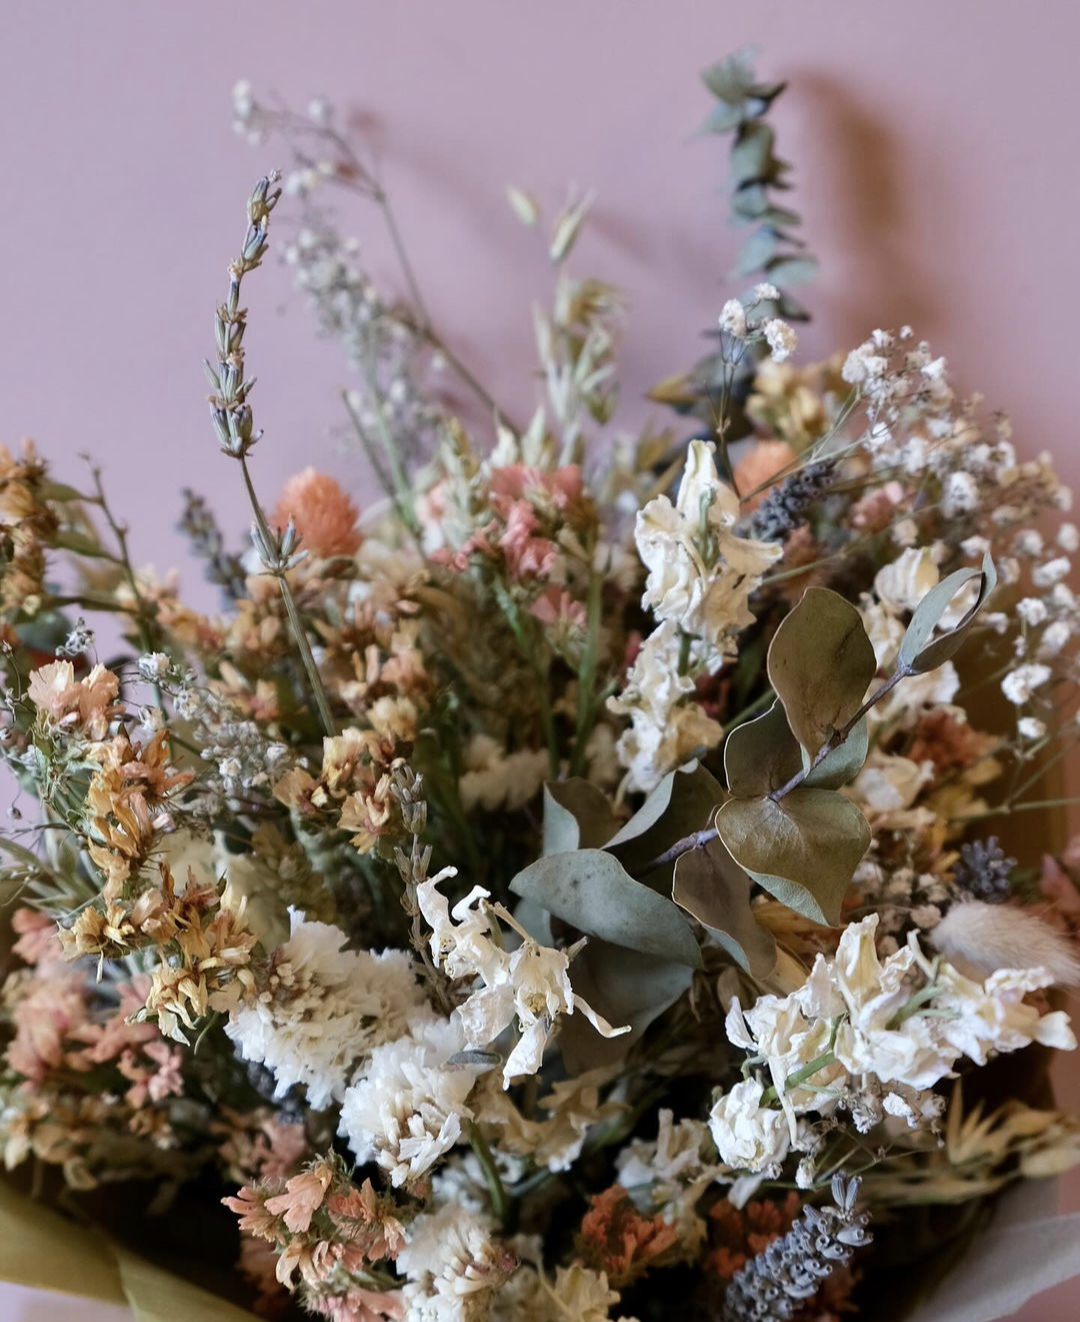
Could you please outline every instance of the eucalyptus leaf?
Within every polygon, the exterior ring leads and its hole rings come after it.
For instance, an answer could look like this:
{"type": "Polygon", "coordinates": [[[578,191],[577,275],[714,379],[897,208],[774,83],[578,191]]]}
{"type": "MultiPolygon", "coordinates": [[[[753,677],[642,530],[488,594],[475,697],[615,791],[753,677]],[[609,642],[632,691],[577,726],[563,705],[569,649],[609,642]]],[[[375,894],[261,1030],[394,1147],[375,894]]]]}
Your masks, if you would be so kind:
{"type": "Polygon", "coordinates": [[[785,255],[772,262],[766,267],[765,272],[772,282],[781,286],[808,282],[816,277],[819,265],[815,257],[801,253],[800,255],[785,255]]]}
{"type": "MultiPolygon", "coordinates": [[[[835,789],[852,781],[857,775],[865,762],[869,746],[869,735],[867,719],[862,717],[842,744],[831,750],[818,766],[807,774],[803,784],[808,787],[835,789]]],[[[809,765],[810,759],[804,750],[803,757],[804,765],[809,765]]]]}
{"type": "Polygon", "coordinates": [[[724,746],[724,766],[730,792],[738,797],[751,798],[767,794],[783,786],[803,768],[802,751],[790,728],[781,702],[777,699],[764,714],[735,728],[728,737],[724,746]]]}
{"type": "Polygon", "coordinates": [[[731,154],[731,173],[737,183],[756,181],[768,176],[775,138],[770,126],[761,121],[752,121],[741,128],[731,154]]]}
{"type": "MultiPolygon", "coordinates": [[[[615,854],[630,873],[636,875],[678,840],[708,826],[718,806],[725,797],[723,788],[713,775],[698,763],[693,762],[669,774],[650,794],[637,812],[605,845],[605,849],[615,854]]],[[[641,874],[641,880],[651,888],[665,895],[670,895],[673,867],[673,863],[641,874]]]]}
{"type": "Polygon", "coordinates": [[[898,653],[898,668],[910,674],[925,673],[938,667],[955,654],[974,620],[997,585],[997,572],[991,557],[985,554],[980,568],[971,567],[959,570],[948,576],[928,592],[916,606],[898,653]],[[976,600],[958,624],[929,641],[951,603],[962,588],[976,577],[980,579],[976,600]]]}
{"type": "Polygon", "coordinates": [[[544,789],[542,851],[544,855],[566,852],[579,848],[599,848],[619,829],[620,823],[605,795],[593,784],[581,778],[571,778],[566,780],[545,782],[544,789]]]}
{"type": "Polygon", "coordinates": [[[613,1026],[629,1025],[631,1032],[607,1039],[597,1032],[582,1013],[561,1018],[558,1043],[568,1070],[575,1074],[621,1061],[647,1028],[690,988],[694,972],[688,965],[591,939],[572,963],[572,979],[575,991],[613,1026]]]}
{"type": "Polygon", "coordinates": [[[757,978],[766,978],[775,967],[777,956],[775,939],[756,921],[750,901],[751,878],[735,861],[721,841],[715,840],[704,847],[682,854],[676,864],[673,888],[673,900],[706,927],[743,970],[757,978]]]}
{"type": "Polygon", "coordinates": [[[813,757],[860,708],[876,670],[876,656],[857,609],[840,595],[826,588],[810,588],[780,625],[769,648],[767,664],[770,681],[784,707],[790,727],[804,749],[813,757]]]}
{"type": "Polygon", "coordinates": [[[701,965],[700,949],[686,920],[672,900],[635,881],[611,853],[594,849],[583,849],[539,859],[519,873],[510,884],[510,890],[524,899],[537,901],[553,915],[586,934],[632,950],[669,959],[697,968],[701,965]]]}
{"type": "Polygon", "coordinates": [[[833,926],[839,921],[842,903],[853,874],[871,841],[870,827],[858,807],[835,790],[798,787],[777,802],[767,797],[756,799],[729,799],[717,813],[716,826],[720,837],[737,863],[777,899],[816,922],[833,926]]]}

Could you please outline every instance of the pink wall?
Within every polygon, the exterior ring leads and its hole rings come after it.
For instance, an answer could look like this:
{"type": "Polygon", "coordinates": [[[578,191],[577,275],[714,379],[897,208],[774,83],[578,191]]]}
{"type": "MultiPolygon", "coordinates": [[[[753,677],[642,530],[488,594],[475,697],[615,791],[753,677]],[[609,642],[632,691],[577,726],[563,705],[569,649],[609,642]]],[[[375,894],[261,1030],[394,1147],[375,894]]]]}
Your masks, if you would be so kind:
{"type": "MultiPolygon", "coordinates": [[[[689,363],[721,303],[737,240],[725,227],[723,147],[691,136],[708,105],[698,68],[749,40],[764,45],[763,70],[793,82],[778,111],[782,153],[798,163],[798,202],[823,265],[806,352],[855,343],[873,326],[910,322],[949,356],[963,385],[1012,410],[1021,447],[1053,449],[1066,476],[1080,488],[1080,452],[1074,440],[1075,309],[1080,286],[1080,87],[1074,73],[1080,22],[1069,0],[1018,7],[975,0],[909,0],[902,6],[845,1],[555,0],[529,5],[493,0],[306,3],[191,0],[165,7],[124,0],[26,5],[7,0],[0,39],[0,316],[0,440],[32,435],[66,475],[85,449],[106,460],[108,485],[132,522],[135,556],[162,569],[186,559],[173,525],[185,483],[206,491],[226,521],[246,526],[238,472],[217,452],[206,418],[200,360],[211,348],[211,316],[241,232],[243,199],[254,177],[282,159],[273,148],[253,151],[229,131],[229,88],[240,75],[299,104],[323,91],[371,126],[438,324],[455,333],[460,352],[523,414],[532,401],[529,301],[546,290],[546,263],[503,203],[503,185],[514,180],[554,206],[571,180],[599,190],[596,223],[578,263],[629,288],[634,313],[625,354],[626,422],[646,416],[638,396],[654,380],[689,363]]],[[[255,411],[266,432],[255,474],[269,496],[287,473],[313,460],[348,475],[357,463],[335,456],[329,431],[341,422],[335,389],[348,380],[335,346],[315,341],[282,271],[273,264],[250,282],[249,366],[260,378],[255,411]]],[[[376,234],[375,216],[357,211],[356,232],[376,234]]],[[[1066,1316],[1061,1305],[1029,1317],[1066,1316]]]]}

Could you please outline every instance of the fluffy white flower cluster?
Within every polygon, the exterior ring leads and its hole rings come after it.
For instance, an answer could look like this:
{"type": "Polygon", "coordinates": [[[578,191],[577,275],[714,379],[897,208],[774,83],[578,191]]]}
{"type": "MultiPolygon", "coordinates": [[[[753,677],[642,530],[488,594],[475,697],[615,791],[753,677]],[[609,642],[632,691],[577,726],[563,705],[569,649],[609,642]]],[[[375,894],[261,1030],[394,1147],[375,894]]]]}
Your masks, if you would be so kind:
{"type": "Polygon", "coordinates": [[[773,360],[778,363],[785,361],[793,355],[797,346],[797,335],[789,323],[778,317],[761,317],[760,304],[776,302],[781,296],[774,284],[762,283],[755,287],[747,304],[736,298],[728,299],[723,305],[718,321],[720,330],[737,342],[751,338],[764,339],[773,360]]]}
{"type": "Polygon", "coordinates": [[[709,1137],[708,1127],[702,1121],[686,1118],[675,1123],[672,1111],[666,1108],[659,1111],[656,1140],[635,1139],[620,1151],[617,1160],[618,1182],[633,1194],[639,1203],[679,1228],[679,1242],[691,1257],[707,1236],[706,1224],[695,1208],[706,1188],[717,1180],[729,1177],[724,1168],[706,1162],[702,1155],[709,1137]]]}
{"type": "Polygon", "coordinates": [[[622,765],[628,769],[628,788],[648,793],[670,771],[717,744],[722,736],[722,726],[706,714],[698,703],[684,701],[696,688],[691,675],[680,672],[680,658],[683,644],[678,624],[667,619],[643,642],[621,693],[609,699],[608,706],[616,714],[629,716],[631,723],[618,739],[617,752],[622,765]]]}
{"type": "Polygon", "coordinates": [[[754,621],[747,602],[762,575],[783,552],[777,545],[736,536],[734,529],[741,510],[738,495],[718,478],[712,442],[694,441],[690,444],[685,468],[675,504],[664,494],[647,503],[636,517],[635,538],[640,557],[649,571],[642,603],[660,622],[669,621],[716,653],[717,660],[732,651],[738,632],[754,621]]]}
{"type": "Polygon", "coordinates": [[[485,1223],[473,1214],[454,1203],[445,1203],[434,1212],[419,1216],[410,1227],[408,1243],[398,1254],[396,1265],[409,1279],[403,1291],[407,1306],[406,1322],[469,1322],[488,1317],[493,1295],[505,1281],[516,1264],[515,1258],[494,1241],[485,1223]]]}
{"type": "Polygon", "coordinates": [[[502,1068],[505,1088],[516,1078],[536,1074],[541,1066],[544,1050],[560,1016],[581,1012],[605,1038],[629,1031],[628,1027],[613,1028],[573,991],[569,975],[569,961],[580,946],[565,952],[536,943],[501,905],[486,906],[490,893],[478,885],[450,911],[448,899],[437,889],[440,882],[457,873],[450,868],[417,886],[419,909],[432,930],[430,945],[434,960],[453,978],[467,978],[480,984],[454,1012],[463,1029],[466,1046],[475,1049],[488,1048],[516,1021],[521,1034],[502,1068]],[[516,949],[508,952],[496,939],[496,919],[501,919],[521,940],[516,949]]]}
{"type": "Polygon", "coordinates": [[[712,443],[692,442],[675,504],[664,494],[650,501],[637,515],[635,537],[639,555],[649,572],[642,601],[660,624],[642,646],[622,693],[608,702],[613,711],[631,716],[631,726],[620,740],[619,753],[632,788],[649,791],[669,770],[717,742],[722,730],[695,705],[688,707],[683,701],[694,688],[693,672],[715,671],[734,650],[738,633],[755,620],[747,602],[770,565],[783,553],[780,545],[740,537],[733,531],[741,510],[738,495],[718,478],[712,443]]]}
{"type": "Polygon", "coordinates": [[[981,982],[967,977],[945,961],[928,961],[912,932],[907,945],[881,962],[874,943],[879,916],[873,914],[845,929],[834,960],[819,955],[805,984],[787,997],[763,996],[746,1012],[733,1000],[726,1024],[729,1040],[764,1062],[779,1110],[770,1107],[763,1082],[749,1077],[718,1099],[710,1115],[710,1128],[722,1160],[732,1166],[753,1171],[776,1169],[791,1147],[804,1148],[808,1140],[796,1118],[809,1112],[828,1113],[841,1099],[855,1111],[868,1084],[880,1111],[917,1123],[928,1112],[926,1091],[950,1074],[961,1055],[983,1065],[991,1052],[1012,1052],[1035,1042],[1067,1050],[1077,1045],[1064,1011],[1041,1014],[1024,996],[1054,982],[1046,969],[1000,969],[981,982]]]}
{"type": "Polygon", "coordinates": [[[397,949],[380,953],[344,950],[347,937],[338,927],[306,920],[300,912],[291,911],[291,937],[274,953],[267,984],[254,999],[235,1008],[225,1029],[244,1059],[264,1064],[275,1075],[275,1096],[282,1096],[293,1085],[305,1086],[310,1107],[320,1109],[341,1100],[350,1076],[360,1060],[404,1030],[408,1018],[425,1002],[410,955],[397,949]]]}
{"type": "Polygon", "coordinates": [[[460,1023],[436,1017],[430,1012],[417,1014],[405,1034],[374,1049],[343,1097],[339,1129],[360,1162],[374,1161],[386,1172],[395,1188],[419,1179],[462,1138],[463,1124],[474,1118],[466,1100],[484,1066],[450,1061],[465,1045],[460,1023]]]}

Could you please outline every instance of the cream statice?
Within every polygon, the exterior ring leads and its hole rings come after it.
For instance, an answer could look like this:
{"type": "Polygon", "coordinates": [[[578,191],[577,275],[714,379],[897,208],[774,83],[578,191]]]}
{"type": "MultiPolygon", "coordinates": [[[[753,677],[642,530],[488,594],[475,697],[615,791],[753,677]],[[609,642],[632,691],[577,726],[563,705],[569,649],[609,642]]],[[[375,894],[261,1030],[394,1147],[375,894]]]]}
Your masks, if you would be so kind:
{"type": "Polygon", "coordinates": [[[472,1114],[466,1102],[483,1065],[453,1061],[465,1044],[460,1023],[422,1014],[412,1021],[408,1032],[373,1049],[343,1097],[339,1127],[360,1162],[375,1161],[396,1188],[421,1179],[461,1138],[472,1114]]]}
{"type": "Polygon", "coordinates": [[[275,953],[260,989],[234,1010],[225,1029],[245,1059],[263,1064],[275,1075],[275,1095],[282,1096],[295,1084],[305,1087],[309,1104],[318,1110],[341,1100],[353,1070],[375,1047],[396,1037],[425,1000],[410,955],[393,949],[378,953],[346,950],[347,934],[330,924],[307,921],[301,913],[293,911],[290,937],[275,953]]]}

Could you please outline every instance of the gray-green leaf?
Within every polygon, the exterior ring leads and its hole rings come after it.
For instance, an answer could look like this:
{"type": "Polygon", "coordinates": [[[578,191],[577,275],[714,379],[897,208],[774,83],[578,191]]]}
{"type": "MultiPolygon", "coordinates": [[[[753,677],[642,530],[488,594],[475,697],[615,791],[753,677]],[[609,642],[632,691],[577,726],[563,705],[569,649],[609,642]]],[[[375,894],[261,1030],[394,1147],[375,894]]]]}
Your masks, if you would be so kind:
{"type": "Polygon", "coordinates": [[[738,797],[751,798],[766,794],[783,786],[803,768],[801,749],[790,728],[782,704],[777,699],[764,714],[737,727],[729,734],[724,747],[724,766],[730,792],[738,797]]]}
{"type": "Polygon", "coordinates": [[[825,588],[810,588],[780,625],[770,645],[767,662],[769,679],[784,707],[792,731],[811,757],[858,711],[876,671],[875,654],[857,609],[840,595],[825,588]]]}
{"type": "Polygon", "coordinates": [[[619,829],[620,823],[606,797],[595,785],[581,778],[571,778],[566,780],[546,782],[544,788],[542,851],[544,856],[583,848],[599,848],[619,829]]]}
{"type": "Polygon", "coordinates": [[[581,1013],[561,1018],[558,1042],[567,1068],[574,1074],[620,1061],[650,1025],[689,989],[694,975],[691,966],[594,939],[576,956],[572,965],[572,980],[576,993],[613,1026],[629,1025],[631,1032],[604,1039],[581,1013]]]}
{"type": "Polygon", "coordinates": [[[509,887],[518,896],[538,902],[551,913],[582,932],[633,950],[677,961],[695,968],[701,965],[700,950],[689,925],[674,902],[633,879],[615,856],[602,850],[584,849],[541,858],[516,875],[509,887]]]}
{"type": "Polygon", "coordinates": [[[869,845],[872,836],[868,823],[856,805],[834,790],[798,787],[777,802],[765,797],[757,799],[730,799],[717,813],[716,829],[735,861],[777,899],[816,922],[833,925],[839,921],[841,905],[856,867],[869,845]]]}
{"type": "Polygon", "coordinates": [[[981,567],[958,570],[944,579],[928,592],[916,606],[899,650],[897,667],[913,674],[925,673],[940,666],[958,650],[975,617],[997,585],[996,569],[989,555],[985,555],[981,567]],[[975,602],[956,626],[940,635],[932,643],[928,641],[948,607],[961,589],[975,577],[981,578],[975,602]]]}
{"type": "MultiPolygon", "coordinates": [[[[678,840],[707,827],[725,795],[720,783],[699,763],[693,762],[668,774],[650,794],[640,808],[604,846],[615,854],[633,876],[678,840]]],[[[642,874],[642,879],[649,887],[666,895],[670,894],[673,864],[642,874]]]]}
{"type": "Polygon", "coordinates": [[[766,978],[776,965],[776,944],[771,934],[756,921],[750,902],[751,881],[747,873],[737,864],[721,841],[715,840],[704,847],[684,853],[677,861],[673,886],[673,900],[707,928],[741,968],[757,978],[766,978]]]}

